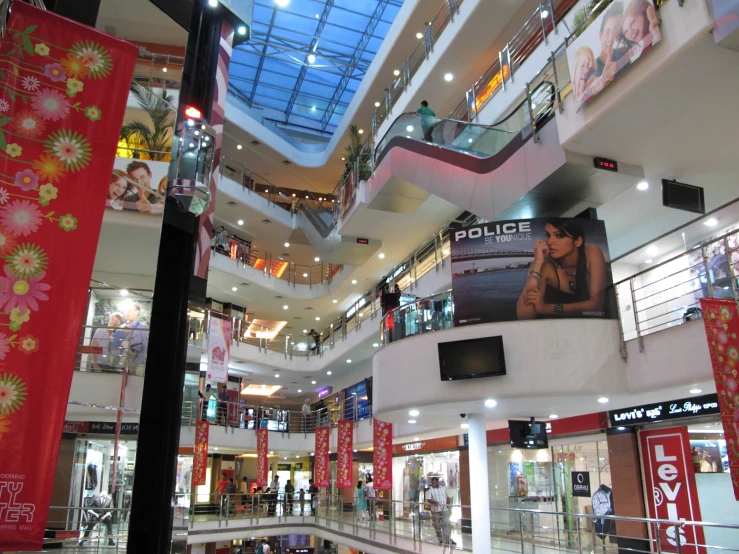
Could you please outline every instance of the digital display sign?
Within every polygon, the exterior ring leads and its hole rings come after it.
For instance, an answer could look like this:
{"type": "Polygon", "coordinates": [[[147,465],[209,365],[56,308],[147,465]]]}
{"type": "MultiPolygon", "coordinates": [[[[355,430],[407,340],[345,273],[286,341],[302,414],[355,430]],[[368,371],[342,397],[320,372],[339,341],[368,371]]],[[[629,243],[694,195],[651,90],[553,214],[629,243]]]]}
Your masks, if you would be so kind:
{"type": "Polygon", "coordinates": [[[616,161],[600,157],[594,157],[594,166],[597,168],[617,172],[618,170],[618,165],[616,161]]]}

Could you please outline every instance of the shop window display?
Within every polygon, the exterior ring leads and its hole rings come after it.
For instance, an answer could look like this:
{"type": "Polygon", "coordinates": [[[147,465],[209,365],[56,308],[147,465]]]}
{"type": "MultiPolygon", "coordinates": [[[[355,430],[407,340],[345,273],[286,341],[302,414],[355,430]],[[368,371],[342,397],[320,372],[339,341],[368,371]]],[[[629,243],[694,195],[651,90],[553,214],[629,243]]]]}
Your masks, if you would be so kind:
{"type": "Polygon", "coordinates": [[[420,506],[424,506],[426,492],[430,486],[431,477],[438,477],[440,485],[446,487],[448,496],[452,504],[457,506],[452,509],[451,520],[456,523],[461,517],[459,483],[459,451],[450,451],[412,456],[393,458],[393,473],[394,477],[393,492],[393,498],[403,500],[403,512],[402,517],[410,517],[416,511],[421,511],[419,518],[431,518],[420,506]]]}

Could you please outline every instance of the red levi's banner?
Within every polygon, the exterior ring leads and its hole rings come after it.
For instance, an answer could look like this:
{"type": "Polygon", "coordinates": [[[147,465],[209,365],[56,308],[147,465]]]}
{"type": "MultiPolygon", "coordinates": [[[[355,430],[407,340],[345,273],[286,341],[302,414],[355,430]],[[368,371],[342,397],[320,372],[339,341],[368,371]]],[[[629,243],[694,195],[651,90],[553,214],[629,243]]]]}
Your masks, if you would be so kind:
{"type": "Polygon", "coordinates": [[[47,520],[58,454],[89,285],[116,148],[138,50],[133,45],[16,0],[0,49],[0,254],[3,266],[0,272],[0,502],[0,551],[40,550],[47,520]]]}
{"type": "Polygon", "coordinates": [[[735,499],[739,501],[739,316],[736,302],[732,300],[701,298],[701,305],[717,393],[719,406],[727,449],[729,468],[735,499]]]}
{"type": "Polygon", "coordinates": [[[192,471],[192,488],[206,484],[206,473],[208,461],[209,433],[209,421],[198,421],[196,424],[196,433],[194,445],[194,453],[192,471]]]}
{"type": "Polygon", "coordinates": [[[375,490],[392,490],[392,424],[384,422],[374,418],[373,423],[373,484],[375,490]]]}
{"type": "Polygon", "coordinates": [[[314,482],[316,487],[328,487],[330,483],[329,456],[329,445],[330,431],[328,427],[318,427],[315,431],[315,448],[314,471],[314,482]]]}
{"type": "Polygon", "coordinates": [[[268,483],[269,462],[268,461],[268,429],[257,429],[257,486],[267,487],[268,483]]]}
{"type": "MultiPolygon", "coordinates": [[[[689,438],[686,426],[640,432],[641,454],[644,471],[648,517],[673,521],[701,521],[699,502],[693,469],[689,438]]],[[[678,531],[674,525],[662,524],[659,530],[661,549],[662,553],[703,554],[706,549],[694,545],[705,544],[702,527],[684,526],[678,531]]]]}
{"type": "Polygon", "coordinates": [[[353,445],[353,434],[354,422],[350,420],[340,420],[338,423],[338,437],[337,460],[337,488],[352,488],[354,485],[352,477],[353,445]]]}

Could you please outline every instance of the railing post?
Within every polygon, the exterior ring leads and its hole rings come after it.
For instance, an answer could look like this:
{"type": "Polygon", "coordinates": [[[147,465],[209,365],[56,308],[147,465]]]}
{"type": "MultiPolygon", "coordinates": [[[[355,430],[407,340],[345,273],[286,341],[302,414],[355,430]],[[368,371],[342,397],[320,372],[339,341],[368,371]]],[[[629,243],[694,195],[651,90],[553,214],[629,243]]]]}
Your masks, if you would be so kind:
{"type": "Polygon", "coordinates": [[[577,532],[578,550],[578,554],[582,554],[583,552],[582,538],[581,531],[581,522],[580,517],[576,517],[576,528],[577,532]]]}
{"type": "Polygon", "coordinates": [[[410,73],[409,60],[406,60],[403,65],[403,76],[404,85],[403,87],[406,91],[410,83],[410,73]]]}
{"type": "Polygon", "coordinates": [[[521,554],[525,553],[524,531],[523,520],[523,512],[519,512],[519,525],[521,550],[521,554]]]}
{"type": "MultiPolygon", "coordinates": [[[[682,554],[682,543],[681,536],[680,532],[681,524],[675,524],[674,527],[675,534],[674,534],[676,546],[677,554],[682,554]]],[[[698,534],[694,534],[695,537],[698,534]]]]}
{"type": "Polygon", "coordinates": [[[634,286],[634,278],[629,279],[629,283],[632,301],[632,310],[634,314],[635,325],[639,344],[640,352],[644,352],[644,347],[643,338],[641,334],[638,311],[637,308],[635,291],[634,286]]]}
{"type": "Polygon", "coordinates": [[[535,118],[533,112],[533,106],[532,99],[530,91],[530,84],[528,81],[525,86],[527,106],[528,107],[530,123],[532,128],[532,133],[534,142],[538,143],[539,140],[536,127],[536,123],[535,118]]]}
{"type": "Polygon", "coordinates": [[[553,4],[553,0],[548,0],[549,4],[549,11],[552,22],[553,30],[554,34],[556,35],[558,34],[558,30],[556,24],[556,20],[554,8],[553,4]]]}
{"type": "Polygon", "coordinates": [[[511,83],[515,82],[514,81],[513,75],[514,73],[511,61],[510,43],[507,43],[506,47],[507,59],[507,63],[509,70],[509,78],[511,83]]]}
{"type": "Polygon", "coordinates": [[[468,117],[468,121],[471,122],[478,119],[477,105],[475,88],[473,87],[466,92],[467,108],[468,117]]]}
{"type": "Polygon", "coordinates": [[[701,252],[703,265],[706,275],[708,298],[714,298],[713,284],[713,280],[709,266],[708,262],[708,258],[705,246],[701,246],[701,252]]]}
{"type": "Polygon", "coordinates": [[[541,28],[544,45],[548,45],[548,38],[546,32],[545,22],[545,18],[543,15],[543,13],[548,10],[545,10],[543,4],[540,4],[538,8],[539,13],[539,17],[541,28]]]}
{"type": "MultiPolygon", "coordinates": [[[[659,522],[656,522],[655,527],[655,533],[656,553],[658,554],[662,554],[661,536],[660,531],[660,527],[659,522]]],[[[678,536],[676,538],[680,536],[678,534],[678,536]]]]}
{"type": "MultiPolygon", "coordinates": [[[[614,291],[616,299],[616,303],[619,316],[617,318],[620,336],[620,345],[619,347],[621,356],[624,362],[628,362],[628,351],[626,345],[625,335],[621,315],[619,296],[617,287],[614,286],[614,291]]],[[[631,313],[633,314],[635,313],[632,308],[631,313]]]]}
{"type": "Polygon", "coordinates": [[[392,104],[391,103],[391,94],[390,89],[386,89],[385,92],[385,100],[386,114],[386,119],[390,116],[392,104]]]}
{"type": "Polygon", "coordinates": [[[431,26],[427,25],[424,31],[424,45],[425,49],[426,59],[428,59],[430,54],[432,51],[432,47],[431,26]]]}
{"type": "MultiPolygon", "coordinates": [[[[506,81],[505,76],[503,59],[503,55],[502,51],[499,51],[499,65],[501,73],[501,83],[502,89],[505,93],[506,87],[506,81]]],[[[510,73],[510,68],[509,70],[509,75],[510,73]]]]}
{"type": "Polygon", "coordinates": [[[556,56],[554,51],[552,51],[551,56],[551,61],[552,65],[553,75],[555,90],[556,100],[560,114],[564,111],[560,87],[558,82],[558,78],[556,66],[556,56]]]}
{"type": "Polygon", "coordinates": [[[448,4],[450,16],[450,22],[454,22],[454,16],[456,10],[457,12],[457,1],[455,0],[448,0],[448,4]]]}

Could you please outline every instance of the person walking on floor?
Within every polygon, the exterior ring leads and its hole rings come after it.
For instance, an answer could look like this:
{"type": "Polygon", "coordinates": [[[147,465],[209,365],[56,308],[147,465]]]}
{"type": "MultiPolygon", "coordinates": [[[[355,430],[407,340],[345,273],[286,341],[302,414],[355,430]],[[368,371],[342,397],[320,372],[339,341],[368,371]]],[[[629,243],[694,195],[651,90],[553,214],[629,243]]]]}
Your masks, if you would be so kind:
{"type": "Polygon", "coordinates": [[[312,410],[310,405],[310,401],[307,397],[301,409],[303,425],[304,432],[308,432],[311,428],[311,423],[312,410]]]}
{"type": "Polygon", "coordinates": [[[432,132],[436,123],[436,114],[429,106],[428,101],[424,100],[421,103],[421,107],[416,110],[416,114],[421,115],[421,126],[424,134],[423,140],[429,142],[433,142],[432,132]]]}
{"type": "Polygon", "coordinates": [[[439,543],[445,545],[457,545],[450,537],[450,516],[448,508],[450,501],[448,496],[446,487],[440,486],[438,477],[432,477],[431,482],[431,487],[426,493],[426,500],[431,506],[432,523],[439,543]]]}
{"type": "Polygon", "coordinates": [[[284,494],[286,510],[286,515],[292,515],[293,511],[294,501],[294,497],[295,489],[290,480],[288,479],[286,482],[284,489],[284,494]]]}
{"type": "Polygon", "coordinates": [[[376,494],[374,489],[372,476],[368,474],[365,486],[365,496],[367,500],[367,506],[370,520],[375,520],[376,518],[375,512],[376,502],[376,494]]]}
{"type": "Polygon", "coordinates": [[[362,481],[358,481],[357,486],[354,491],[354,504],[357,515],[361,517],[362,521],[366,521],[367,513],[367,503],[365,497],[365,493],[362,481]]]}

